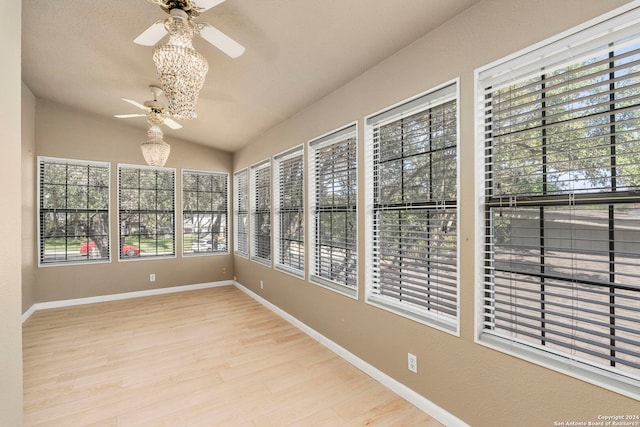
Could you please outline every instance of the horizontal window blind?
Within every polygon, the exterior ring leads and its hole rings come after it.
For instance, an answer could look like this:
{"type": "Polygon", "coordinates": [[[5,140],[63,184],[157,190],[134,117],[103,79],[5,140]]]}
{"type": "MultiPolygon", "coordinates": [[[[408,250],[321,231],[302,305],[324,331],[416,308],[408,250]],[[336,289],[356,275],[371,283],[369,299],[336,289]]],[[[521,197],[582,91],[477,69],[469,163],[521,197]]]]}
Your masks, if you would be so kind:
{"type": "Polygon", "coordinates": [[[526,52],[479,70],[478,76],[483,83],[483,87],[492,87],[496,89],[500,89],[516,81],[523,81],[533,77],[539,76],[541,68],[549,73],[565,67],[568,58],[577,63],[599,56],[604,52],[609,52],[609,45],[616,44],[620,49],[635,44],[635,39],[640,21],[640,8],[633,8],[626,12],[612,17],[604,22],[594,23],[579,31],[572,31],[558,36],[554,41],[540,45],[526,52]]]}
{"type": "Polygon", "coordinates": [[[624,204],[602,205],[494,208],[488,212],[494,225],[486,263],[485,294],[485,327],[487,331],[564,355],[578,361],[609,367],[637,376],[640,371],[640,356],[638,318],[640,307],[640,280],[637,270],[640,247],[639,210],[632,205],[624,204]]]}
{"type": "Polygon", "coordinates": [[[183,254],[188,255],[207,253],[224,253],[228,251],[228,174],[224,173],[203,171],[183,170],[182,175],[183,192],[182,196],[183,212],[183,254]]]}
{"type": "Polygon", "coordinates": [[[251,167],[251,244],[250,248],[251,252],[251,259],[267,264],[271,264],[271,166],[270,161],[267,161],[251,167]]]}
{"type": "Polygon", "coordinates": [[[637,15],[635,11],[628,22],[615,17],[616,26],[607,22],[568,37],[573,40],[586,40],[566,50],[563,40],[542,49],[556,54],[536,57],[534,52],[527,57],[514,59],[513,67],[523,72],[505,73],[508,63],[481,73],[479,83],[484,90],[481,102],[483,119],[486,244],[484,258],[484,333],[565,358],[577,364],[599,368],[630,378],[640,379],[640,271],[636,267],[640,257],[640,34],[635,24],[635,36],[631,37],[629,22],[636,22],[637,15]]]}
{"type": "Polygon", "coordinates": [[[277,252],[276,257],[276,266],[298,274],[304,272],[305,251],[304,244],[304,167],[303,148],[299,147],[274,157],[276,173],[276,204],[275,221],[276,227],[275,231],[277,252]]]}
{"type": "Polygon", "coordinates": [[[415,306],[436,314],[440,317],[457,317],[456,245],[455,234],[456,208],[438,210],[413,208],[384,210],[379,213],[376,226],[378,233],[376,292],[380,295],[415,306]]]}
{"type": "Polygon", "coordinates": [[[38,162],[39,166],[38,170],[39,260],[40,265],[104,261],[110,260],[109,213],[110,164],[106,163],[39,157],[38,162]]]}
{"type": "Polygon", "coordinates": [[[248,188],[248,171],[245,169],[234,173],[234,250],[237,255],[248,256],[249,244],[249,230],[248,217],[249,211],[248,188]]]}
{"type": "Polygon", "coordinates": [[[490,152],[492,176],[486,189],[494,196],[551,196],[561,194],[581,194],[632,191],[640,185],[640,171],[636,165],[640,150],[636,144],[637,132],[638,106],[640,102],[640,85],[638,61],[638,48],[630,51],[613,51],[582,63],[573,63],[551,75],[542,72],[538,78],[516,83],[498,91],[487,90],[486,97],[491,107],[488,115],[491,125],[489,142],[496,140],[490,152]],[[615,162],[610,161],[613,154],[615,162]]]}
{"type": "Polygon", "coordinates": [[[120,256],[129,258],[134,257],[158,257],[175,256],[175,169],[130,165],[118,165],[119,236],[120,256]]]}
{"type": "Polygon", "coordinates": [[[381,114],[367,119],[370,156],[373,164],[372,221],[372,272],[369,300],[416,319],[457,333],[458,301],[457,264],[457,118],[456,84],[452,84],[403,105],[411,108],[408,112],[396,106],[394,114],[381,114]]]}
{"type": "Polygon", "coordinates": [[[311,239],[313,246],[311,253],[311,280],[338,290],[352,296],[356,296],[357,288],[357,143],[356,126],[352,125],[321,138],[311,141],[309,145],[310,173],[309,185],[310,191],[310,217],[311,239]]]}

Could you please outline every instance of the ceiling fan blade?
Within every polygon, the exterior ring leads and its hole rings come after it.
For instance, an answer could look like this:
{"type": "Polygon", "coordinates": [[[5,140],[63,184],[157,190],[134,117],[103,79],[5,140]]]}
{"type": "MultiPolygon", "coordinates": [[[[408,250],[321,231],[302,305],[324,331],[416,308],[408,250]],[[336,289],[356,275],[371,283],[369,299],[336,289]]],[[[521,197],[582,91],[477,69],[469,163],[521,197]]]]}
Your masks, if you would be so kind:
{"type": "Polygon", "coordinates": [[[170,118],[165,118],[163,122],[164,122],[165,126],[166,124],[169,128],[174,129],[178,129],[182,128],[182,125],[181,125],[172,119],[170,118]]]}
{"type": "Polygon", "coordinates": [[[135,43],[146,46],[153,46],[163,38],[167,33],[165,26],[163,21],[158,21],[152,25],[138,36],[134,40],[135,43]]]}
{"type": "Polygon", "coordinates": [[[131,104],[143,110],[148,110],[148,107],[147,107],[140,103],[134,100],[129,99],[125,98],[121,98],[122,100],[131,104]]]}
{"type": "Polygon", "coordinates": [[[203,12],[212,8],[222,3],[227,0],[198,0],[192,2],[203,12]]]}
{"type": "Polygon", "coordinates": [[[123,114],[121,115],[114,115],[114,117],[119,118],[129,118],[142,117],[146,117],[146,115],[144,114],[123,114]]]}
{"type": "Polygon", "coordinates": [[[245,48],[222,32],[209,24],[205,23],[201,23],[198,27],[199,33],[204,39],[213,45],[232,58],[236,58],[243,54],[245,50],[245,48]]]}

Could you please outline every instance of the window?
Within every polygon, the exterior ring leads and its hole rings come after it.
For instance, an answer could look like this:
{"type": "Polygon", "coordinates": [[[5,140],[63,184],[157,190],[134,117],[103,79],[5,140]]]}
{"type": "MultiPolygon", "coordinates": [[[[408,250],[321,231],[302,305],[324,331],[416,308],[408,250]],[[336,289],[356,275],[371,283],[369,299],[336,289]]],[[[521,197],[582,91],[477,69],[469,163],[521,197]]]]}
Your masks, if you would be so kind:
{"type": "Polygon", "coordinates": [[[367,216],[370,247],[367,256],[367,301],[396,313],[456,334],[458,330],[457,242],[457,84],[453,83],[366,119],[367,133],[367,216]]]}
{"type": "Polygon", "coordinates": [[[304,274],[304,191],[304,168],[303,147],[301,146],[274,157],[276,175],[274,188],[276,209],[275,220],[276,257],[275,261],[276,267],[298,275],[304,274]]]}
{"type": "Polygon", "coordinates": [[[222,253],[228,253],[228,230],[227,226],[228,220],[228,174],[202,171],[183,170],[182,176],[183,232],[183,255],[222,253]]]}
{"type": "Polygon", "coordinates": [[[234,173],[234,250],[237,255],[248,257],[248,246],[249,241],[248,228],[248,212],[249,208],[248,197],[248,171],[245,169],[234,173]]]}
{"type": "Polygon", "coordinates": [[[622,15],[559,39],[544,46],[478,72],[479,106],[481,110],[479,136],[482,150],[484,235],[482,301],[480,341],[572,374],[625,391],[632,378],[637,398],[640,376],[640,223],[640,33],[637,24],[640,14],[636,10],[633,20],[622,15]]]}
{"type": "Polygon", "coordinates": [[[311,267],[310,280],[314,282],[354,297],[357,295],[357,133],[356,124],[350,126],[309,142],[309,180],[310,240],[313,246],[311,250],[311,267]]]}
{"type": "Polygon", "coordinates": [[[127,165],[119,165],[119,235],[120,255],[121,259],[126,259],[142,257],[158,257],[175,256],[175,169],[127,165]]]}
{"type": "Polygon", "coordinates": [[[250,170],[251,172],[251,222],[252,226],[251,233],[251,259],[266,264],[271,264],[271,173],[270,159],[259,164],[252,166],[250,170]]]}
{"type": "Polygon", "coordinates": [[[39,265],[45,265],[67,263],[81,263],[110,260],[109,221],[109,199],[110,165],[106,163],[39,157],[38,181],[39,187],[39,265]]]}

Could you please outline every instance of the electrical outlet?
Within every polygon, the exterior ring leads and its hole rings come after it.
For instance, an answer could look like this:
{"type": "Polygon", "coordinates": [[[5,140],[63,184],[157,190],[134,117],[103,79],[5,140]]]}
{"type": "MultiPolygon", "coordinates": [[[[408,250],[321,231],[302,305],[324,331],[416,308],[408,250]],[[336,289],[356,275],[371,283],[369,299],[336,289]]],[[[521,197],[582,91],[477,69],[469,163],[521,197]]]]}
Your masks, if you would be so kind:
{"type": "Polygon", "coordinates": [[[221,272],[222,274],[226,274],[227,272],[227,268],[226,266],[222,266],[221,268],[221,272]]]}
{"type": "Polygon", "coordinates": [[[156,278],[156,275],[152,273],[152,274],[149,275],[149,281],[151,282],[155,282],[156,278]]]}
{"type": "Polygon", "coordinates": [[[407,361],[408,359],[408,370],[413,371],[411,372],[417,373],[418,368],[417,365],[417,356],[411,353],[408,353],[407,356],[408,356],[407,361]]]}
{"type": "Polygon", "coordinates": [[[263,280],[260,280],[260,289],[264,289],[264,285],[263,280]]]}

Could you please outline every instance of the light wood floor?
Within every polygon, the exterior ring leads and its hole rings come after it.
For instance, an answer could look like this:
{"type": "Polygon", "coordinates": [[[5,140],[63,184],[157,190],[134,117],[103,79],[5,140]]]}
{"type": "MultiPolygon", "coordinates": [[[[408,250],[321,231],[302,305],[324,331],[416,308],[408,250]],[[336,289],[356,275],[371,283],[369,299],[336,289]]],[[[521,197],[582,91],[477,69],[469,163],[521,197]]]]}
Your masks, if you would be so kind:
{"type": "Polygon", "coordinates": [[[24,425],[29,426],[399,426],[440,426],[440,424],[237,289],[231,286],[218,288],[41,311],[37,312],[23,324],[24,362],[24,425]]]}

